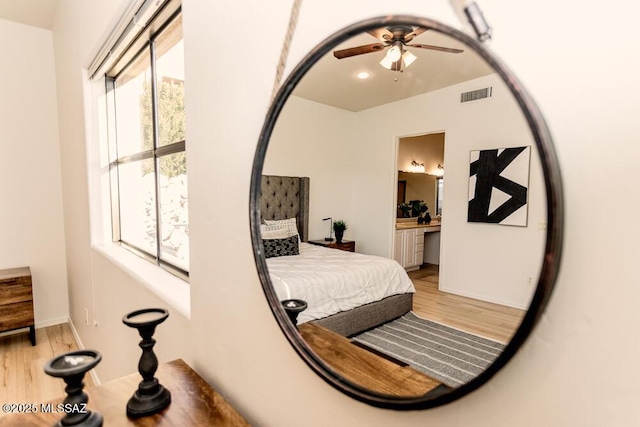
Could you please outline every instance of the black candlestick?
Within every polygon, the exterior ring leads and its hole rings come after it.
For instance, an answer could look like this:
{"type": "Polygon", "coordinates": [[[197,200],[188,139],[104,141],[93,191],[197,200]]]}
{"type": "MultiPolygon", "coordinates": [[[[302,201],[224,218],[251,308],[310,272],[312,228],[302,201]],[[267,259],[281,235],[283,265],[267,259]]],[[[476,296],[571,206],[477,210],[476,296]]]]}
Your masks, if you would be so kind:
{"type": "Polygon", "coordinates": [[[135,311],[124,316],[123,323],[137,329],[142,339],[139,344],[142,349],[142,354],[138,365],[138,369],[143,378],[139,385],[138,389],[129,400],[127,404],[127,416],[136,418],[154,414],[161,411],[171,403],[171,393],[161,385],[154,375],[158,366],[158,360],[153,350],[156,341],[152,337],[155,331],[156,326],[166,320],[169,314],[166,309],[156,308],[135,311]]]}
{"type": "Polygon", "coordinates": [[[47,374],[54,377],[62,378],[67,383],[65,390],[67,396],[63,402],[62,407],[66,415],[55,424],[56,427],[78,426],[87,427],[99,427],[103,425],[103,418],[101,414],[87,410],[88,395],[83,390],[84,385],[83,380],[85,373],[94,367],[100,362],[102,357],[99,352],[91,350],[81,350],[63,354],[48,361],[45,365],[44,369],[47,374]]]}
{"type": "Polygon", "coordinates": [[[288,299],[286,300],[280,301],[287,314],[294,325],[297,325],[297,318],[300,312],[304,311],[308,307],[307,303],[303,300],[297,299],[288,299]]]}

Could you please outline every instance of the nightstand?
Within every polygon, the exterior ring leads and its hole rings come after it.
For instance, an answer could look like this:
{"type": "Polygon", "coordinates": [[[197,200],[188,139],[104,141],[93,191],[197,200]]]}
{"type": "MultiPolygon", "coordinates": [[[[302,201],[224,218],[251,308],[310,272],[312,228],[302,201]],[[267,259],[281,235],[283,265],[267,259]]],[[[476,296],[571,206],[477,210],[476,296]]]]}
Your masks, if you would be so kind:
{"type": "Polygon", "coordinates": [[[34,312],[31,271],[29,267],[16,268],[0,270],[0,332],[29,327],[30,330],[29,335],[32,346],[36,346],[36,341],[34,321],[34,312]]]}
{"type": "Polygon", "coordinates": [[[351,252],[355,252],[355,241],[349,240],[344,240],[340,243],[336,243],[335,238],[333,241],[317,240],[311,240],[307,242],[314,245],[323,246],[329,248],[337,249],[351,252]]]}

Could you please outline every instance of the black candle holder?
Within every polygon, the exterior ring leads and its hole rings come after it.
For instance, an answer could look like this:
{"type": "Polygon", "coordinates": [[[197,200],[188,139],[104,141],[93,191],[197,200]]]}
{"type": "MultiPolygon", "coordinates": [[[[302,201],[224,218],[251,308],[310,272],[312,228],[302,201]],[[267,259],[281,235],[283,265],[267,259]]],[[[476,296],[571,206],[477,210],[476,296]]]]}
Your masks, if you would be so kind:
{"type": "Polygon", "coordinates": [[[308,306],[305,300],[298,299],[288,299],[280,301],[287,314],[290,319],[294,325],[297,325],[297,318],[300,312],[304,311],[308,306]]]}
{"type": "Polygon", "coordinates": [[[123,323],[130,327],[137,329],[142,339],[139,344],[142,350],[142,354],[138,366],[139,372],[143,378],[134,394],[127,403],[127,415],[132,418],[137,418],[154,414],[159,412],[168,406],[171,402],[171,392],[162,386],[154,376],[158,366],[158,360],[153,350],[156,341],[152,337],[155,331],[156,326],[166,320],[170,313],[166,309],[156,308],[151,308],[131,312],[123,317],[123,323]]]}
{"type": "Polygon", "coordinates": [[[81,350],[63,354],[52,359],[47,362],[44,367],[45,373],[51,376],[64,379],[66,386],[65,391],[67,395],[63,402],[62,409],[67,414],[54,425],[57,427],[79,426],[86,427],[99,427],[103,425],[103,418],[101,414],[91,411],[87,409],[88,396],[83,390],[84,385],[83,380],[85,373],[94,367],[100,362],[102,357],[99,352],[91,350],[81,350]]]}

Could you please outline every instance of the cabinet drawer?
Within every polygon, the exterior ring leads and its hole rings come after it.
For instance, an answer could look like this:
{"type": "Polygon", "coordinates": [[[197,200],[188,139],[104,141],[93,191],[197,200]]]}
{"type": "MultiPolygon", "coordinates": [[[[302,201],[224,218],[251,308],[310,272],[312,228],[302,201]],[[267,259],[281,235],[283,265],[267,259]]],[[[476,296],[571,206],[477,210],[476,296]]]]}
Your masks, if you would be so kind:
{"type": "MultiPolygon", "coordinates": [[[[21,302],[32,301],[33,298],[32,293],[32,287],[29,283],[28,285],[22,284],[12,284],[2,283],[0,286],[0,306],[21,302]]],[[[4,312],[4,306],[2,310],[4,312]]]]}
{"type": "Polygon", "coordinates": [[[1,313],[0,320],[0,331],[9,330],[34,325],[33,305],[31,301],[27,302],[21,302],[12,304],[4,305],[0,308],[1,313]]]}
{"type": "Polygon", "coordinates": [[[22,267],[20,268],[16,268],[0,270],[0,285],[17,283],[22,284],[31,284],[31,273],[29,267],[22,267]]]}
{"type": "Polygon", "coordinates": [[[423,244],[424,242],[424,233],[422,232],[416,234],[416,244],[423,244]]]}

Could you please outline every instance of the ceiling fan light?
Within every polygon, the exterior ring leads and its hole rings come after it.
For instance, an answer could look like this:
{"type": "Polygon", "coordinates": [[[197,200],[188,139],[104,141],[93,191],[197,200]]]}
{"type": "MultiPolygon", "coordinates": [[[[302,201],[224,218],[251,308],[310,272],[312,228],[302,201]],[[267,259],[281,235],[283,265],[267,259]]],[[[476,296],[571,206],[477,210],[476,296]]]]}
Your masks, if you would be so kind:
{"type": "Polygon", "coordinates": [[[380,61],[380,65],[387,69],[395,71],[399,71],[401,67],[400,61],[403,57],[403,50],[401,42],[396,42],[390,48],[387,52],[383,59],[380,61]]]}
{"type": "Polygon", "coordinates": [[[405,51],[402,57],[404,64],[405,68],[409,67],[417,58],[415,55],[408,51],[405,51]]]}
{"type": "Polygon", "coordinates": [[[388,56],[389,55],[385,55],[381,61],[379,62],[381,66],[389,70],[391,70],[392,67],[394,63],[394,61],[390,60],[388,56]]]}
{"type": "Polygon", "coordinates": [[[391,62],[395,62],[399,60],[402,56],[402,45],[400,44],[394,44],[388,51],[386,55],[386,56],[391,62]]]}

